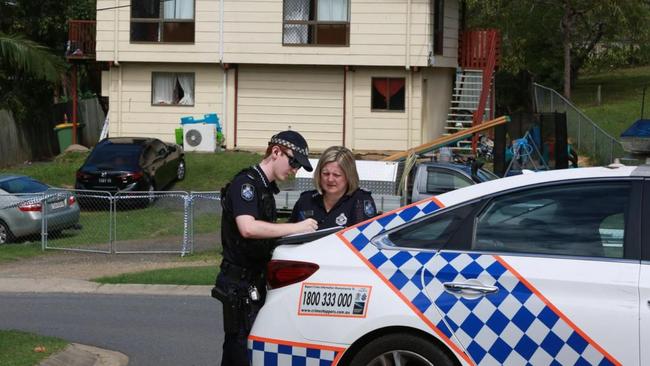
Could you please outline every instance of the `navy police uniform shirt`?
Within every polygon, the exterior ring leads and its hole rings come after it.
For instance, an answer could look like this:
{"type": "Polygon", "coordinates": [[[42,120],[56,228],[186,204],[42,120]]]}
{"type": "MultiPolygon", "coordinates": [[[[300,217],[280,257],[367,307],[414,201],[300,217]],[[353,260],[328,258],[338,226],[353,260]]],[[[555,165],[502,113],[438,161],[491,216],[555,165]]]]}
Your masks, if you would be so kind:
{"type": "Polygon", "coordinates": [[[315,190],[303,192],[294,206],[290,220],[292,222],[298,222],[308,218],[312,218],[318,222],[318,229],[323,229],[338,226],[350,226],[366,220],[376,215],[376,207],[370,192],[360,188],[348,195],[343,195],[330,211],[326,213],[322,194],[315,190]]]}
{"type": "Polygon", "coordinates": [[[233,180],[225,189],[225,197],[222,197],[223,212],[221,237],[222,235],[223,257],[225,262],[242,267],[257,271],[264,271],[266,264],[270,258],[274,241],[269,239],[245,239],[240,235],[235,219],[240,215],[250,215],[256,219],[275,223],[277,215],[274,196],[279,191],[275,182],[270,182],[258,165],[244,170],[235,176],[233,180]]]}

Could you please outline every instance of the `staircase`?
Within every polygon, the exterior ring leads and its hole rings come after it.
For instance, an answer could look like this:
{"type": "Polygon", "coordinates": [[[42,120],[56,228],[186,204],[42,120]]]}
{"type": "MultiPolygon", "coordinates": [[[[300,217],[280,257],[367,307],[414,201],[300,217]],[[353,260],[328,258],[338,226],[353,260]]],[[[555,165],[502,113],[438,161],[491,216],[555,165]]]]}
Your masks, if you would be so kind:
{"type": "MultiPolygon", "coordinates": [[[[475,30],[473,31],[465,31],[461,37],[459,51],[459,67],[456,72],[456,76],[451,103],[446,122],[444,135],[452,134],[467,129],[493,117],[493,75],[499,59],[499,38],[497,30],[475,30]],[[483,82],[487,79],[488,83],[483,82]]],[[[452,148],[457,154],[473,154],[476,138],[459,141],[452,148]]]]}
{"type": "MultiPolygon", "coordinates": [[[[445,136],[470,128],[473,124],[473,115],[478,110],[483,83],[483,70],[471,69],[464,69],[459,68],[456,72],[456,76],[451,103],[445,126],[445,136]]],[[[467,154],[471,153],[471,139],[456,142],[456,146],[451,148],[457,153],[462,154],[467,154]]],[[[482,120],[490,119],[492,108],[486,106],[482,120]]],[[[491,107],[491,94],[488,98],[487,105],[491,107]]]]}

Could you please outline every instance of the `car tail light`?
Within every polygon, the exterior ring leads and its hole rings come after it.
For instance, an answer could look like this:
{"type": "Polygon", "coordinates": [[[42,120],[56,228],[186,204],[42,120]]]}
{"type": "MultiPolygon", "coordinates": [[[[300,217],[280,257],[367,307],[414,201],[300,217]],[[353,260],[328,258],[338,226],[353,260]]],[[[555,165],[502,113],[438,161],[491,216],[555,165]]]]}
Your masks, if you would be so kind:
{"type": "Polygon", "coordinates": [[[281,260],[271,260],[267,266],[267,282],[271,288],[278,288],[293,284],[305,280],[320,268],[317,264],[308,262],[281,260]]]}
{"type": "Polygon", "coordinates": [[[76,198],[73,196],[69,196],[67,201],[69,206],[73,205],[76,201],[76,198]]]}
{"type": "Polygon", "coordinates": [[[90,178],[91,177],[90,175],[80,171],[77,171],[76,174],[76,178],[79,180],[85,180],[90,178]]]}
{"type": "Polygon", "coordinates": [[[41,203],[25,202],[27,203],[22,203],[18,205],[18,209],[23,212],[39,212],[43,209],[41,203]]]}

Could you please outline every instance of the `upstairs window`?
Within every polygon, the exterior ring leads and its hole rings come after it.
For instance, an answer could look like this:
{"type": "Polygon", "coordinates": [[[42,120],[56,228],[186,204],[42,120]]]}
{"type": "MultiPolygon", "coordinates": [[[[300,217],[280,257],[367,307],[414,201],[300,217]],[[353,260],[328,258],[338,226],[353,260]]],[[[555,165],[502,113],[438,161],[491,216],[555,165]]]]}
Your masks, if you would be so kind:
{"type": "Polygon", "coordinates": [[[316,45],[345,46],[349,45],[349,0],[284,0],[283,45],[316,45]]]}
{"type": "Polygon", "coordinates": [[[131,10],[131,21],[130,38],[131,42],[194,43],[195,26],[194,13],[194,0],[139,0],[137,1],[132,1],[131,10]]]}
{"type": "Polygon", "coordinates": [[[152,105],[171,105],[194,106],[194,73],[174,73],[154,72],[152,75],[152,105]]]}
{"type": "Polygon", "coordinates": [[[374,111],[405,111],[405,78],[372,78],[371,103],[371,109],[374,111]]]}

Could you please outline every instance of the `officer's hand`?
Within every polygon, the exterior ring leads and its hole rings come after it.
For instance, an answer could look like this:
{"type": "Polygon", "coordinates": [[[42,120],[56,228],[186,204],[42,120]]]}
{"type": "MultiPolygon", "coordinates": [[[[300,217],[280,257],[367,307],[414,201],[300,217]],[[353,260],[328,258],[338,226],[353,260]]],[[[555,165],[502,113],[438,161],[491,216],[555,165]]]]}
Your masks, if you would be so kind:
{"type": "Polygon", "coordinates": [[[300,226],[300,232],[306,232],[304,233],[312,232],[317,230],[318,226],[317,222],[313,219],[309,218],[304,220],[297,223],[295,224],[300,226]]]}

